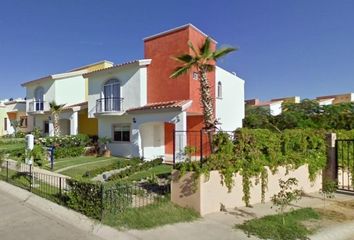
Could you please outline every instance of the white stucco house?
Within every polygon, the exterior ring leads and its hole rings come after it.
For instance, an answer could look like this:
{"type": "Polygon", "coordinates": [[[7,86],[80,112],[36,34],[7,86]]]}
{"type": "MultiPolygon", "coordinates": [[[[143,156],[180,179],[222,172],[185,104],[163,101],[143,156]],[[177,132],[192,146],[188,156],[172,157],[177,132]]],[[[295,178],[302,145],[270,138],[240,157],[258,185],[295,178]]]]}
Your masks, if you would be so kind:
{"type": "Polygon", "coordinates": [[[95,63],[66,72],[62,73],[49,75],[44,77],[23,83],[22,86],[26,88],[26,111],[28,115],[28,123],[30,127],[30,130],[37,128],[42,130],[43,134],[51,136],[54,134],[53,121],[50,110],[50,104],[53,100],[57,105],[64,105],[64,109],[60,114],[60,118],[59,122],[61,135],[75,135],[79,133],[85,133],[91,135],[97,135],[97,125],[96,121],[88,121],[87,114],[87,87],[88,89],[87,80],[83,76],[83,74],[93,70],[100,69],[112,65],[112,63],[107,61],[100,61],[102,62],[95,63]]]}
{"type": "MultiPolygon", "coordinates": [[[[148,103],[147,95],[149,82],[147,72],[152,59],[143,59],[120,64],[83,75],[88,79],[89,91],[88,103],[89,117],[98,119],[98,137],[109,137],[112,141],[109,147],[114,156],[141,157],[145,159],[160,157],[167,159],[172,158],[167,149],[172,147],[172,139],[168,139],[168,135],[172,135],[172,130],[184,132],[190,129],[188,118],[188,110],[192,105],[193,100],[175,100],[152,103],[148,103]]],[[[216,96],[215,109],[216,116],[221,123],[220,129],[233,130],[242,126],[242,120],[244,116],[244,81],[235,75],[217,66],[216,75],[217,83],[215,87],[216,96]]],[[[188,135],[176,138],[175,149],[181,155],[188,142],[188,135]]]]}

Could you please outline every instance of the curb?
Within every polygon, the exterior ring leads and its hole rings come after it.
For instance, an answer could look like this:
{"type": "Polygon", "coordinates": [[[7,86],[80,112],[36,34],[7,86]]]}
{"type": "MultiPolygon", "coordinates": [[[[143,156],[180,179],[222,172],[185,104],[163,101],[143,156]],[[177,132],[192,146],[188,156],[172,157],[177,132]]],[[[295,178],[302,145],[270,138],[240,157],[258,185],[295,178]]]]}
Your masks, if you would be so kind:
{"type": "Polygon", "coordinates": [[[54,203],[46,199],[40,197],[32,193],[20,188],[14,186],[10,184],[0,180],[0,189],[5,192],[19,199],[19,201],[22,201],[24,205],[28,205],[32,208],[38,209],[66,223],[74,226],[79,229],[83,231],[88,232],[102,239],[107,240],[117,239],[124,240],[139,240],[139,238],[124,232],[121,232],[111,227],[104,225],[85,216],[79,213],[54,203]]]}

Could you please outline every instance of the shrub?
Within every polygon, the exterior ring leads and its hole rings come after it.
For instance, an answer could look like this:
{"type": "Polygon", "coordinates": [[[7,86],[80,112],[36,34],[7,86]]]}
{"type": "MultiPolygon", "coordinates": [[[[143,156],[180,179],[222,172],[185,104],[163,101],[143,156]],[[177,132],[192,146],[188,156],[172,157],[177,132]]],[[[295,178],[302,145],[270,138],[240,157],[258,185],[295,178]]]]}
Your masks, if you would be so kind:
{"type": "Polygon", "coordinates": [[[85,153],[85,148],[81,146],[76,146],[78,147],[59,147],[55,148],[54,153],[54,157],[57,158],[58,158],[77,157],[83,155],[84,151],[85,153]]]}
{"type": "Polygon", "coordinates": [[[88,145],[91,141],[89,137],[87,135],[79,134],[77,135],[59,136],[40,138],[39,137],[38,142],[44,146],[49,147],[54,145],[57,147],[80,147],[78,146],[84,147],[88,145]]]}
{"type": "Polygon", "coordinates": [[[97,219],[101,219],[102,215],[103,205],[103,187],[102,185],[85,182],[75,180],[71,179],[67,179],[67,183],[70,189],[65,195],[63,199],[65,205],[90,217],[97,219]]]}
{"type": "Polygon", "coordinates": [[[25,139],[23,138],[0,138],[0,145],[4,145],[17,144],[25,144],[25,139]]]}

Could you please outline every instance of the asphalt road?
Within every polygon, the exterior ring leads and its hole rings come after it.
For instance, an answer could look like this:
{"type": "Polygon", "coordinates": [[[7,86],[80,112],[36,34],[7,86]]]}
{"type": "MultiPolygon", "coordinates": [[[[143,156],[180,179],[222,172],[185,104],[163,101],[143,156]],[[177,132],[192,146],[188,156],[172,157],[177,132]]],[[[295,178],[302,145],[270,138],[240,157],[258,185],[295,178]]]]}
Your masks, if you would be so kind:
{"type": "Polygon", "coordinates": [[[0,190],[0,239],[3,240],[98,240],[100,239],[73,226],[62,222],[54,217],[28,205],[16,198],[0,190]]]}

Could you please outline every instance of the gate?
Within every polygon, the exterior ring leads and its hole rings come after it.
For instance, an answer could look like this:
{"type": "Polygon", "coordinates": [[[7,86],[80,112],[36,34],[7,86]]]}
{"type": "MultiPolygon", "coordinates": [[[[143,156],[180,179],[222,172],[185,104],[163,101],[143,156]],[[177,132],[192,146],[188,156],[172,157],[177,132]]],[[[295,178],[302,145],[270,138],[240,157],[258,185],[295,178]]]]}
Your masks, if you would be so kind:
{"type": "Polygon", "coordinates": [[[354,181],[353,177],[354,169],[354,139],[350,139],[352,140],[336,140],[336,177],[338,186],[338,190],[340,190],[354,192],[354,181]]]}

